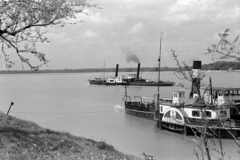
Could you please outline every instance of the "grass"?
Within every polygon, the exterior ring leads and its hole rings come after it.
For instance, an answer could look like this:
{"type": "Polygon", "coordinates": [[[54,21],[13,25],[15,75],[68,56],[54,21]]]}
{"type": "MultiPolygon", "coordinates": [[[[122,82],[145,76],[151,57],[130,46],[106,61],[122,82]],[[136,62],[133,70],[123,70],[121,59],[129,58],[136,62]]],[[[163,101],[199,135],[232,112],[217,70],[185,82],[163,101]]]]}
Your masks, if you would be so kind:
{"type": "Polygon", "coordinates": [[[48,129],[43,128],[32,122],[19,119],[15,117],[9,116],[5,114],[0,112],[0,159],[3,160],[68,160],[118,160],[122,159],[129,160],[139,160],[141,159],[130,155],[124,154],[116,150],[115,150],[113,146],[101,141],[97,142],[91,139],[89,139],[72,135],[66,132],[61,132],[55,131],[48,129]]]}

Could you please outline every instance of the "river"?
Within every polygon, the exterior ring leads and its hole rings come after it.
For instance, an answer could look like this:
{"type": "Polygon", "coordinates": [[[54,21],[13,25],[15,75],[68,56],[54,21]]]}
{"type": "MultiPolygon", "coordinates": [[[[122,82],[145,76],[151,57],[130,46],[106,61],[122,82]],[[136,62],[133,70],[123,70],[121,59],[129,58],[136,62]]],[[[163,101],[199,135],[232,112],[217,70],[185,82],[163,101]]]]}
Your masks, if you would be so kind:
{"type": "MultiPolygon", "coordinates": [[[[186,138],[181,134],[171,132],[164,130],[159,130],[156,125],[156,122],[135,117],[125,114],[122,98],[125,91],[123,86],[90,86],[87,81],[90,77],[103,76],[103,73],[61,73],[57,74],[12,74],[0,75],[0,111],[6,113],[9,107],[11,102],[15,102],[9,114],[22,119],[35,122],[41,126],[55,130],[69,132],[75,135],[80,136],[98,141],[103,141],[114,146],[118,150],[127,154],[131,154],[140,157],[142,152],[156,156],[162,160],[191,160],[196,159],[193,149],[195,145],[189,142],[193,137],[190,136],[186,138]]],[[[210,76],[212,76],[213,86],[240,87],[240,72],[206,72],[206,77],[204,82],[207,84],[210,76]]],[[[128,94],[132,96],[142,96],[151,97],[157,93],[157,87],[128,87],[128,94]]],[[[240,155],[236,150],[237,148],[232,140],[227,139],[223,140],[224,148],[227,153],[226,158],[239,159],[240,155]]],[[[177,82],[188,83],[178,79],[172,72],[161,72],[161,80],[168,80],[177,82]]],[[[171,92],[175,90],[183,90],[176,86],[174,87],[160,87],[160,92],[161,96],[170,96],[171,92]]],[[[141,77],[157,80],[157,72],[144,72],[141,77]]],[[[106,76],[114,76],[114,73],[106,73],[106,76]]],[[[119,75],[124,75],[128,73],[120,72],[119,75]]]]}

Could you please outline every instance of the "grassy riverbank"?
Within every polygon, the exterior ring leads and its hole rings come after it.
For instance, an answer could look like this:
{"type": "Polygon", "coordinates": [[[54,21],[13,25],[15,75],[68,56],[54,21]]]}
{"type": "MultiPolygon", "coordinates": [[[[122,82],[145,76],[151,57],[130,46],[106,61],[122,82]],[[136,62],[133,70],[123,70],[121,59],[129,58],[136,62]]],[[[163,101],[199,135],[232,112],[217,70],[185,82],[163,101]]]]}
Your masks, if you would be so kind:
{"type": "Polygon", "coordinates": [[[50,160],[54,159],[59,160],[76,160],[81,159],[96,160],[118,160],[122,159],[131,160],[140,160],[140,159],[130,155],[126,155],[114,149],[114,147],[103,142],[97,142],[93,140],[80,137],[74,136],[68,133],[55,131],[48,129],[43,128],[34,123],[16,118],[11,116],[7,117],[6,114],[0,112],[0,160],[31,160],[35,159],[46,160],[50,160]]]}

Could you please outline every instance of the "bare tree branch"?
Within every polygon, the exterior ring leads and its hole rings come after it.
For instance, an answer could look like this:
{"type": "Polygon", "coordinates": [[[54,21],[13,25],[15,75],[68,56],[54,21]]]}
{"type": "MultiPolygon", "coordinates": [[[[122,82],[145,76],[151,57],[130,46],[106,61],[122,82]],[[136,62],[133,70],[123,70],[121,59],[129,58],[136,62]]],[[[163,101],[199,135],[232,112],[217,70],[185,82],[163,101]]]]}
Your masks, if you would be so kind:
{"type": "Polygon", "coordinates": [[[101,8],[96,4],[91,4],[86,1],[88,0],[4,0],[0,2],[0,43],[2,43],[2,51],[5,57],[5,61],[7,65],[7,59],[9,59],[9,55],[7,53],[8,50],[13,49],[15,50],[22,63],[26,64],[33,70],[40,67],[48,62],[44,54],[37,50],[37,43],[42,43],[49,42],[48,38],[44,36],[47,32],[45,27],[51,26],[62,27],[68,24],[75,24],[83,22],[77,19],[76,14],[85,14],[83,11],[84,8],[101,8]],[[29,61],[22,53],[27,53],[32,54],[39,59],[41,63],[34,67],[29,61]],[[68,20],[75,19],[76,22],[73,23],[68,20]]]}
{"type": "Polygon", "coordinates": [[[239,35],[235,37],[233,41],[231,42],[227,40],[227,39],[229,35],[230,29],[226,29],[223,33],[220,33],[218,34],[220,38],[219,42],[216,44],[212,44],[209,48],[208,46],[207,53],[205,54],[209,54],[215,56],[216,56],[221,59],[233,59],[237,61],[240,61],[240,46],[239,35]]]}

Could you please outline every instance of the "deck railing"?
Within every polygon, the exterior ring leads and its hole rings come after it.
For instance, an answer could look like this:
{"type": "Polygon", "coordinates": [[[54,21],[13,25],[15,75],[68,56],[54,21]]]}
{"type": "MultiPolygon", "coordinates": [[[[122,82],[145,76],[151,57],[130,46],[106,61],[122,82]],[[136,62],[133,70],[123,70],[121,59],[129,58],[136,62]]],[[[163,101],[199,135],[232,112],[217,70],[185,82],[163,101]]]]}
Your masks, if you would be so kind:
{"type": "Polygon", "coordinates": [[[154,106],[152,104],[148,103],[133,102],[125,102],[125,107],[129,109],[134,109],[142,111],[149,111],[154,112],[155,110],[154,106]]]}

